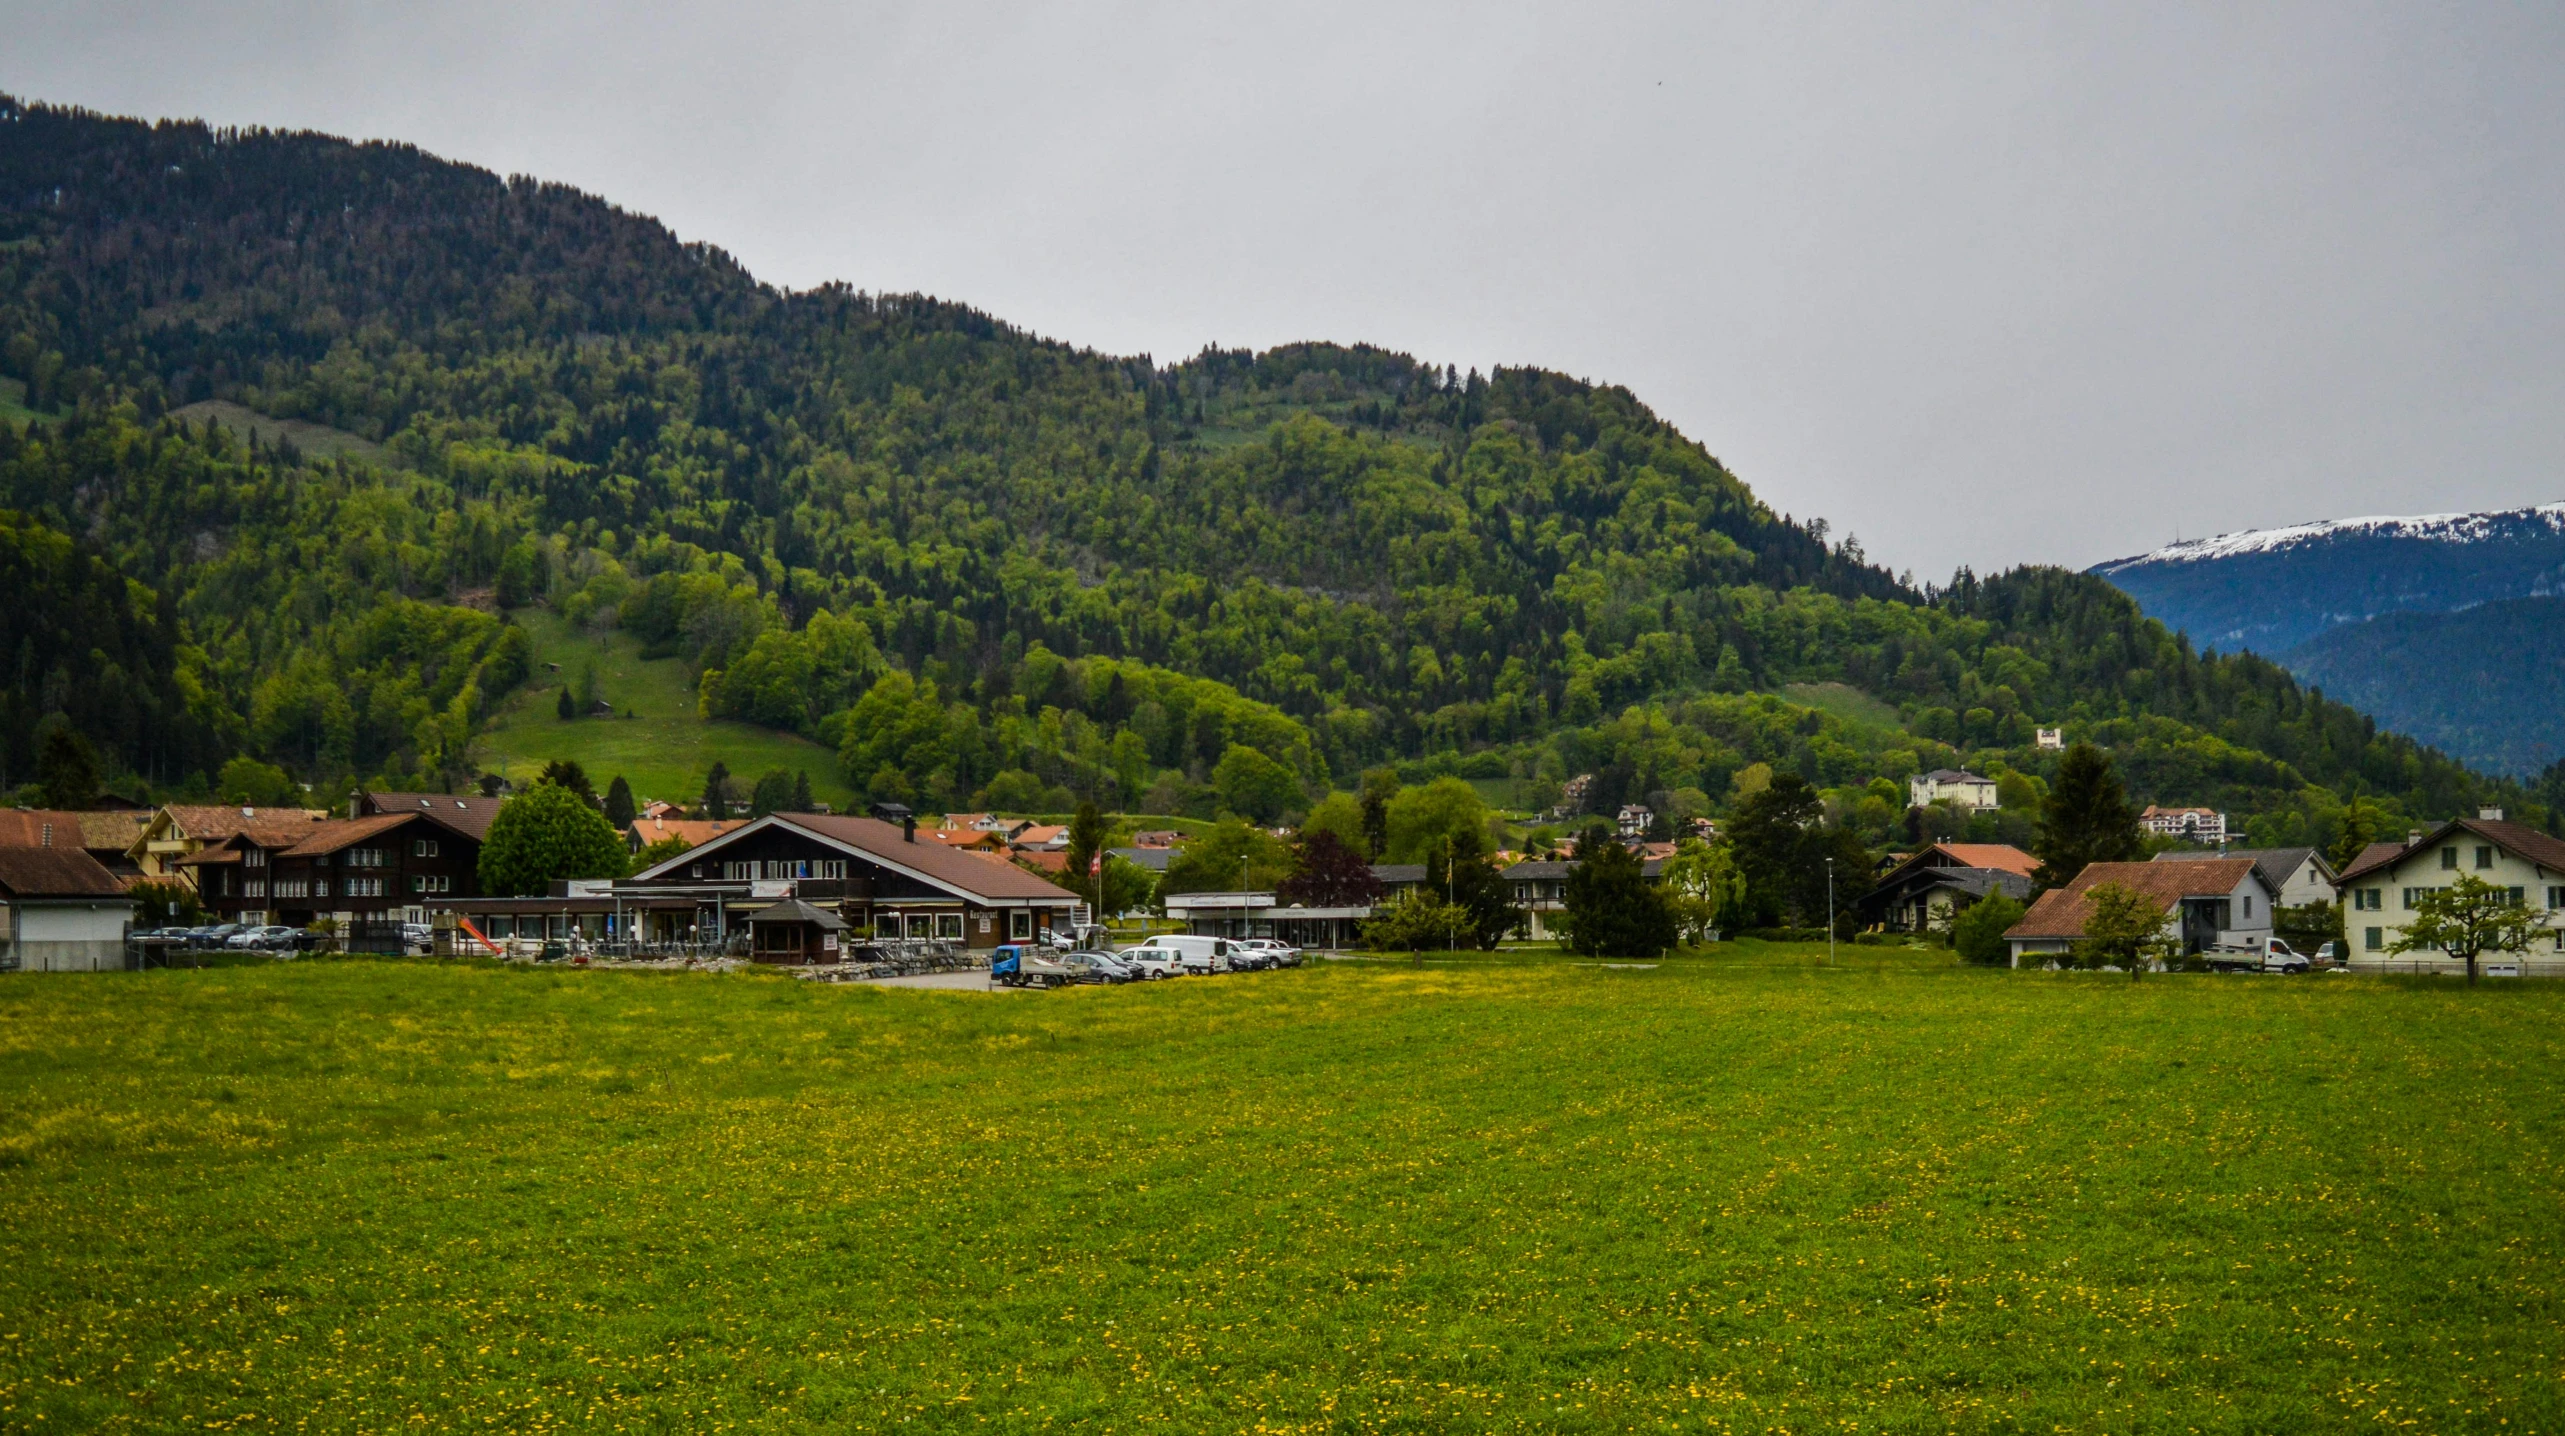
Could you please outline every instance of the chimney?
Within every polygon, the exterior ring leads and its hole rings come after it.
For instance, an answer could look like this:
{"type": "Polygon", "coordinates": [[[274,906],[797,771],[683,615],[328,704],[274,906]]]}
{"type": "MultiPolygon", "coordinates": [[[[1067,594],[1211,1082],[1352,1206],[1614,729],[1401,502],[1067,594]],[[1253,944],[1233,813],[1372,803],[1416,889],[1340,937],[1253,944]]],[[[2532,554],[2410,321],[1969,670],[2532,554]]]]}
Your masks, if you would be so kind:
{"type": "Polygon", "coordinates": [[[2423,837],[2423,830],[2417,828],[2409,830],[2406,846],[2410,848],[2419,845],[2423,837]]]}
{"type": "Polygon", "coordinates": [[[2495,822],[2504,821],[2505,817],[2505,810],[2500,807],[2489,807],[2481,807],[2478,812],[2479,821],[2491,821],[2495,822]]]}
{"type": "Polygon", "coordinates": [[[913,814],[903,814],[901,821],[904,842],[913,844],[916,827],[916,822],[913,814]]]}

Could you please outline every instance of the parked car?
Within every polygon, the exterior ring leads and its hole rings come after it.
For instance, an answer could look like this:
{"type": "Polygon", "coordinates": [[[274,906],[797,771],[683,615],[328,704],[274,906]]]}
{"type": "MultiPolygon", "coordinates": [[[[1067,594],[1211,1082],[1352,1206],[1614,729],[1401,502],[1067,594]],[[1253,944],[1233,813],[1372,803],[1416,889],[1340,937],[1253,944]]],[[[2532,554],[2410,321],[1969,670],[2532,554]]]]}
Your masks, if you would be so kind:
{"type": "Polygon", "coordinates": [[[1250,938],[1236,942],[1234,946],[1249,953],[1261,956],[1268,967],[1296,967],[1303,963],[1302,951],[1273,938],[1250,938]]]}
{"type": "Polygon", "coordinates": [[[992,953],[991,980],[993,984],[1014,987],[1058,988],[1078,979],[1076,973],[1056,957],[1029,943],[1010,943],[995,948],[992,953]]]}
{"type": "Polygon", "coordinates": [[[268,925],[250,929],[233,940],[235,945],[250,949],[274,951],[295,951],[300,949],[305,936],[304,929],[280,925],[268,925]]]}
{"type": "Polygon", "coordinates": [[[425,923],[403,923],[400,929],[400,938],[405,952],[424,954],[433,949],[433,931],[430,925],[425,923]]]}
{"type": "Polygon", "coordinates": [[[2324,968],[2337,968],[2344,964],[2344,956],[2341,943],[2328,941],[2321,945],[2311,959],[2313,966],[2324,968]]]}
{"type": "Polygon", "coordinates": [[[224,923],[189,929],[186,935],[186,946],[199,949],[217,949],[225,947],[231,938],[243,930],[242,924],[224,923]]]}
{"type": "Polygon", "coordinates": [[[1063,953],[1058,960],[1072,970],[1077,981],[1096,984],[1121,984],[1135,980],[1139,975],[1135,970],[1112,955],[1100,952],[1080,950],[1063,953]]]}
{"type": "Polygon", "coordinates": [[[1181,975],[1182,954],[1177,950],[1143,945],[1114,954],[1115,958],[1131,969],[1142,980],[1161,980],[1181,975]]]}

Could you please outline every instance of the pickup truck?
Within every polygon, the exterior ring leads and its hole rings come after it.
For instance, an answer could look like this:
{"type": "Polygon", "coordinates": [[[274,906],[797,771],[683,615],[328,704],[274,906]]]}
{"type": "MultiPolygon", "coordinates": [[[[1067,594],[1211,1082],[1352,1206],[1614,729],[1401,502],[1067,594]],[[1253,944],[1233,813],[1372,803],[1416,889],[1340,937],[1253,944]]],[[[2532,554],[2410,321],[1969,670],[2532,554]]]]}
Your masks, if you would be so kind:
{"type": "Polygon", "coordinates": [[[2295,952],[2285,941],[2275,937],[2244,945],[2225,945],[2205,950],[2202,955],[2212,971],[2303,973],[2309,969],[2309,959],[2295,952]]]}
{"type": "Polygon", "coordinates": [[[992,984],[1014,987],[1058,988],[1077,980],[1077,973],[1050,954],[1031,944],[1006,944],[993,949],[990,973],[992,984]]]}

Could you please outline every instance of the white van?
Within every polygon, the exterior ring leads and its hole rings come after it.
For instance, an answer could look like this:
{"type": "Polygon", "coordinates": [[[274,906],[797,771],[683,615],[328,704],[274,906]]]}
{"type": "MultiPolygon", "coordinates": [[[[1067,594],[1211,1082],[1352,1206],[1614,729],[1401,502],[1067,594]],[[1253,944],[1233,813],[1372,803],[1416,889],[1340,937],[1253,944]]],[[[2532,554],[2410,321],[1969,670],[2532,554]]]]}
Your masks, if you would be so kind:
{"type": "Polygon", "coordinates": [[[1145,960],[1158,953],[1171,954],[1177,966],[1186,973],[1200,975],[1233,971],[1231,944],[1227,939],[1179,934],[1161,934],[1117,955],[1145,960]]]}

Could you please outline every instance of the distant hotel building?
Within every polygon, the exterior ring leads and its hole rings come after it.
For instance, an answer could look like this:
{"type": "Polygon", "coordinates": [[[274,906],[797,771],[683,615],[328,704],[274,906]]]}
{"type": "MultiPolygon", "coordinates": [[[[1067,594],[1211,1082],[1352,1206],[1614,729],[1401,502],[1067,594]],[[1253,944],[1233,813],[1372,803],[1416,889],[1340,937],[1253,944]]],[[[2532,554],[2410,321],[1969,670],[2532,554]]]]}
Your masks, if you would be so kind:
{"type": "Polygon", "coordinates": [[[2183,807],[2169,808],[2149,805],[2140,816],[2140,826],[2150,834],[2183,840],[2207,846],[2222,846],[2227,840],[2227,820],[2222,813],[2202,807],[2183,807]]]}

